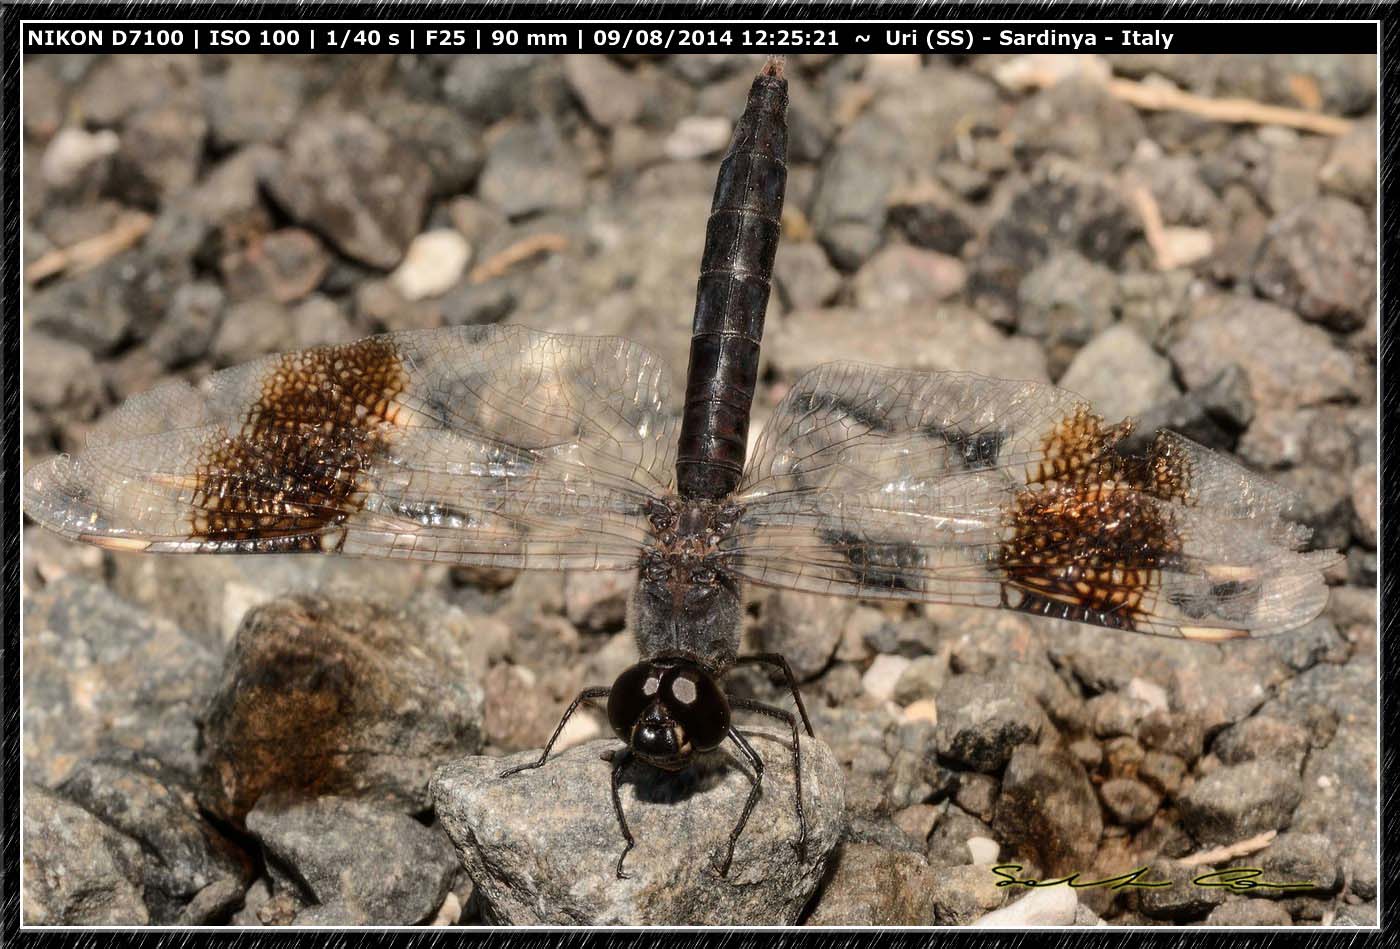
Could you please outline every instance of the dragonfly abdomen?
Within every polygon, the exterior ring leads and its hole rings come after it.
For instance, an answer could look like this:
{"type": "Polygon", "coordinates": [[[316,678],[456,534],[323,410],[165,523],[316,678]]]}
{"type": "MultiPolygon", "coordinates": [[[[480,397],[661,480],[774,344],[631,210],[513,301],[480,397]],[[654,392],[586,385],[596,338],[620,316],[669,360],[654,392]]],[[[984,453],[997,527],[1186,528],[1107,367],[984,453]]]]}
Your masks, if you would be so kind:
{"type": "Polygon", "coordinates": [[[786,128],[787,84],[778,61],[772,61],[753,82],[746,107],[721,165],[708,222],[694,317],[684,413],[677,460],[677,486],[681,497],[716,499],[729,495],[741,479],[745,458],[749,417],[758,371],[759,351],[779,234],[786,177],[786,128]]]}

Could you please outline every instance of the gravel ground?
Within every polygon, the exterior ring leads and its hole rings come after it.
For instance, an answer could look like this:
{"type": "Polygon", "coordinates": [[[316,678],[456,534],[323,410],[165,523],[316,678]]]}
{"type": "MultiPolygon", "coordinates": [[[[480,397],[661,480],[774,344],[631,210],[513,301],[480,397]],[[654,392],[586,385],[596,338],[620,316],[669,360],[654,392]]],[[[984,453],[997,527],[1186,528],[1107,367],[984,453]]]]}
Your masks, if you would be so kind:
{"type": "MultiPolygon", "coordinates": [[[[606,722],[582,712],[557,764],[501,782],[493,758],[540,748],[571,696],[635,661],[624,613],[631,580],[290,557],[161,558],[101,552],[25,528],[24,915],[28,923],[437,924],[556,922],[1069,925],[1376,923],[1375,71],[1370,57],[1127,55],[1082,61],[1084,71],[1038,91],[1014,85],[1027,63],[1002,57],[795,57],[791,62],[791,170],[755,427],[801,371],[836,358],[1057,382],[1147,426],[1169,425],[1292,487],[1317,544],[1345,551],[1325,614],[1277,638],[1207,646],[941,605],[891,608],[750,589],[745,645],[790,657],[818,733],[802,763],[810,833],[805,857],[793,848],[792,767],[780,745],[753,733],[769,764],[764,795],[724,881],[707,869],[749,787],[740,763],[724,760],[677,785],[623,769],[622,797],[639,836],[624,883],[611,874],[622,844],[607,807],[606,722]],[[1198,92],[1314,109],[1355,121],[1340,138],[1131,109],[1093,82],[1094,68],[1198,92]],[[1171,888],[998,888],[995,863],[1018,863],[1023,875],[1105,877],[1143,867],[1171,888]],[[1247,865],[1307,889],[1245,890],[1192,884],[1201,873],[1247,865]],[[1257,837],[1255,849],[1191,857],[1257,837]]],[[[34,271],[23,311],[25,458],[80,447],[87,430],[126,395],[273,352],[409,327],[510,322],[553,331],[626,335],[662,354],[683,379],[698,258],[718,161],[759,57],[27,57],[24,71],[25,261],[34,271]],[[56,252],[116,234],[89,265],[56,252]]],[[[738,691],[783,703],[782,685],[749,668],[733,675],[738,691]]]]}

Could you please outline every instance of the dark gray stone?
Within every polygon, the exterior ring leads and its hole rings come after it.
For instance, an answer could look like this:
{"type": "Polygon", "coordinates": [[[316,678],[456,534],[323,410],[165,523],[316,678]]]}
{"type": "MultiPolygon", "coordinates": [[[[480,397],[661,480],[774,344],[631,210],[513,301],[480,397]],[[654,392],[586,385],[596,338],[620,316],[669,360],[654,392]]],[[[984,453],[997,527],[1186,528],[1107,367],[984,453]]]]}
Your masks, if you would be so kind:
{"type": "Polygon", "coordinates": [[[1287,764],[1269,759],[1257,759],[1239,764],[1220,767],[1200,779],[1177,799],[1183,825],[1201,845],[1221,845],[1231,843],[1286,826],[1302,797],[1302,786],[1296,770],[1287,764]]]}
{"type": "Polygon", "coordinates": [[[818,598],[783,590],[772,590],[764,600],[756,637],[757,651],[781,654],[786,658],[796,677],[804,681],[813,678],[830,663],[854,607],[854,602],[818,598]]]}
{"type": "Polygon", "coordinates": [[[1090,867],[1103,826],[1098,800],[1082,767],[1075,758],[1062,750],[1047,751],[1023,745],[1015,750],[1002,777],[1002,792],[997,804],[993,825],[998,839],[1052,875],[1067,874],[1090,867]]]}
{"type": "Polygon", "coordinates": [[[202,804],[223,818],[239,822],[266,792],[355,796],[413,813],[429,806],[427,779],[438,762],[480,748],[482,692],[450,624],[431,622],[411,609],[393,608],[367,600],[306,595],[265,603],[247,614],[230,649],[215,693],[203,717],[202,804]]]}
{"type": "Polygon", "coordinates": [[[1358,394],[1354,365],[1346,355],[1334,347],[1325,332],[1298,319],[1293,313],[1272,304],[1236,296],[1205,297],[1196,307],[1179,340],[1168,351],[1188,390],[1206,384],[1231,363],[1243,368],[1256,404],[1280,408],[1293,408],[1343,400],[1358,394]]]}
{"type": "Polygon", "coordinates": [[[1266,233],[1253,273],[1253,284],[1260,294],[1298,313],[1304,318],[1343,332],[1357,328],[1364,322],[1366,301],[1375,284],[1375,232],[1365,213],[1348,201],[1329,196],[1300,205],[1279,216],[1266,233]]]}
{"type": "Polygon", "coordinates": [[[139,844],[61,796],[34,785],[25,788],[23,822],[23,885],[19,899],[25,925],[114,926],[144,925],[151,921],[142,898],[143,858],[139,844]]]}
{"type": "Polygon", "coordinates": [[[894,184],[889,167],[858,142],[834,146],[823,163],[813,201],[812,222],[818,239],[831,261],[839,268],[846,271],[856,270],[877,250],[882,241],[886,198],[894,184]]]}
{"type": "Polygon", "coordinates": [[[231,148],[260,143],[277,144],[293,127],[302,111],[306,83],[304,70],[291,65],[263,59],[235,56],[228,59],[228,68],[221,74],[206,77],[202,84],[204,112],[208,118],[211,136],[219,148],[231,148]]]}
{"type": "Polygon", "coordinates": [[[1136,110],[1111,96],[1103,83],[1087,79],[1066,79],[1039,91],[1022,102],[1006,126],[1004,134],[1012,141],[1018,157],[1033,159],[1050,152],[1109,168],[1117,167],[1126,161],[1146,132],[1136,110]]]}
{"type": "Polygon", "coordinates": [[[504,923],[613,925],[688,924],[791,924],[809,899],[844,828],[843,777],[834,757],[821,741],[803,738],[803,788],[808,835],[806,863],[797,863],[788,733],[775,729],[744,729],[765,761],[764,791],[737,845],[728,877],[718,877],[710,858],[722,858],[728,835],[750,789],[748,771],[721,751],[697,782],[692,772],[668,777],[635,760],[626,766],[620,787],[624,813],[637,843],[626,859],[627,880],[616,879],[616,863],[624,845],[610,801],[610,764],[600,756],[621,746],[614,740],[589,742],[554,757],[542,767],[500,779],[501,769],[536,759],[536,751],[499,759],[465,758],[440,767],[431,784],[436,811],[474,882],[486,919],[504,923]]]}
{"type": "Polygon", "coordinates": [[[842,286],[842,277],[830,263],[820,245],[814,242],[787,242],[779,245],[774,267],[774,280],[777,289],[789,309],[802,309],[819,307],[832,301],[842,286]]]}
{"type": "Polygon", "coordinates": [[[433,177],[426,163],[364,117],[354,113],[336,113],[306,122],[290,137],[285,158],[262,170],[261,181],[292,218],[326,236],[342,252],[358,261],[386,270],[397,264],[421,226],[433,177]]]}
{"type": "Polygon", "coordinates": [[[30,594],[25,601],[24,684],[26,705],[23,746],[28,780],[51,786],[66,778],[78,761],[109,749],[139,750],[188,772],[195,768],[196,714],[208,697],[217,674],[217,654],[189,632],[118,599],[103,586],[79,575],[68,575],[30,594]]]}
{"type": "Polygon", "coordinates": [[[456,859],[449,841],[440,828],[424,826],[412,817],[357,800],[329,796],[301,802],[267,796],[246,816],[247,827],[263,845],[276,881],[283,887],[294,887],[307,905],[293,921],[299,925],[409,925],[429,920],[443,901],[456,874],[456,859]]]}
{"type": "Polygon", "coordinates": [[[483,167],[485,155],[481,142],[483,138],[481,130],[463,117],[458,111],[436,102],[417,101],[393,95],[381,101],[373,112],[376,124],[391,136],[398,145],[419,158],[427,167],[431,176],[430,194],[434,197],[445,197],[466,191],[476,180],[483,167]]]}
{"type": "Polygon", "coordinates": [[[943,868],[937,871],[932,893],[933,908],[932,921],[935,925],[963,926],[1002,906],[1008,898],[1008,889],[996,886],[1000,879],[985,866],[967,865],[943,868]]]}
{"type": "Polygon", "coordinates": [[[1274,902],[1255,898],[1245,898],[1231,897],[1210,911],[1203,923],[1204,925],[1237,927],[1256,926],[1292,926],[1292,918],[1285,908],[1274,902]]]}
{"type": "Polygon", "coordinates": [[[490,145],[478,186],[479,196],[513,218],[562,209],[578,209],[586,202],[587,188],[577,157],[557,131],[546,125],[521,125],[509,127],[490,145]]]}
{"type": "Polygon", "coordinates": [[[1169,361],[1157,352],[1133,329],[1125,325],[1115,324],[1097,334],[1080,349],[1058,381],[1059,386],[1086,397],[1106,420],[1116,420],[1129,417],[1140,418],[1156,406],[1168,402],[1180,394],[1172,378],[1172,367],[1169,361]]]}
{"type": "Polygon", "coordinates": [[[1129,778],[1112,778],[1099,787],[1100,796],[1113,821],[1121,825],[1131,827],[1146,823],[1156,814],[1162,797],[1145,784],[1129,778]]]}
{"type": "Polygon", "coordinates": [[[1046,725],[1044,714],[1034,700],[1005,680],[972,675],[952,676],[937,697],[940,713],[937,728],[938,751],[941,756],[978,771],[993,773],[1005,766],[1019,746],[1036,742],[1046,725]]]}
{"type": "Polygon", "coordinates": [[[929,925],[934,922],[934,891],[938,878],[919,854],[868,843],[844,843],[837,854],[834,867],[826,881],[805,924],[816,926],[896,926],[929,925]]]}
{"type": "Polygon", "coordinates": [[[1174,861],[1158,859],[1151,864],[1146,880],[1170,882],[1171,886],[1136,889],[1138,910],[1150,918],[1178,923],[1200,919],[1225,902],[1226,895],[1225,887],[1204,887],[1195,885],[1192,880],[1212,870],[1210,866],[1187,867],[1174,861]]]}
{"type": "Polygon", "coordinates": [[[201,816],[188,777],[149,759],[125,755],[80,762],[60,787],[59,792],[140,845],[145,856],[144,895],[152,923],[209,923],[228,910],[243,892],[252,873],[252,860],[201,816]]]}

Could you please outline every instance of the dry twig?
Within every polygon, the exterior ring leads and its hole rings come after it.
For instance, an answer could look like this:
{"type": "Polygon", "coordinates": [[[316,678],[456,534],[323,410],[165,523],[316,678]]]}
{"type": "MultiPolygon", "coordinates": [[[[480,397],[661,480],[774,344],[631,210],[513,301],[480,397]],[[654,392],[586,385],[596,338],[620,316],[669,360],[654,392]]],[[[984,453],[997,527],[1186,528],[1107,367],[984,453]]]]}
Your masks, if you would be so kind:
{"type": "Polygon", "coordinates": [[[42,255],[25,269],[26,282],[33,285],[66,270],[82,271],[90,268],[130,248],[139,242],[149,230],[154,219],[144,212],[132,211],[122,215],[109,230],[64,248],[56,249],[42,255]]]}
{"type": "Polygon", "coordinates": [[[469,282],[475,286],[503,275],[513,267],[539,254],[562,251],[568,247],[569,240],[566,235],[555,233],[544,233],[524,238],[509,246],[476,266],[469,275],[469,282]]]}
{"type": "Polygon", "coordinates": [[[1276,830],[1269,830],[1252,837],[1235,843],[1196,853],[1178,861],[1181,865],[1189,867],[1204,865],[1211,865],[1238,857],[1246,856],[1264,849],[1273,841],[1277,834],[1276,830]]]}

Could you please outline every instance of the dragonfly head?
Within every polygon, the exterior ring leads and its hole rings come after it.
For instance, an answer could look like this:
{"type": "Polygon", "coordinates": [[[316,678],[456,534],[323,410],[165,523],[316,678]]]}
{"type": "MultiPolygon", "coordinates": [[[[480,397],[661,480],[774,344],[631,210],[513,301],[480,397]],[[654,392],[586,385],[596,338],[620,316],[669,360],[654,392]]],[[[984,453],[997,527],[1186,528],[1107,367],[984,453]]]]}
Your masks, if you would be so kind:
{"type": "Polygon", "coordinates": [[[729,704],[713,675],[697,663],[675,657],[641,661],[625,670],[614,683],[609,696],[608,713],[611,726],[618,737],[627,742],[637,756],[660,769],[675,771],[686,767],[696,753],[711,750],[723,741],[730,725],[729,704]]]}

